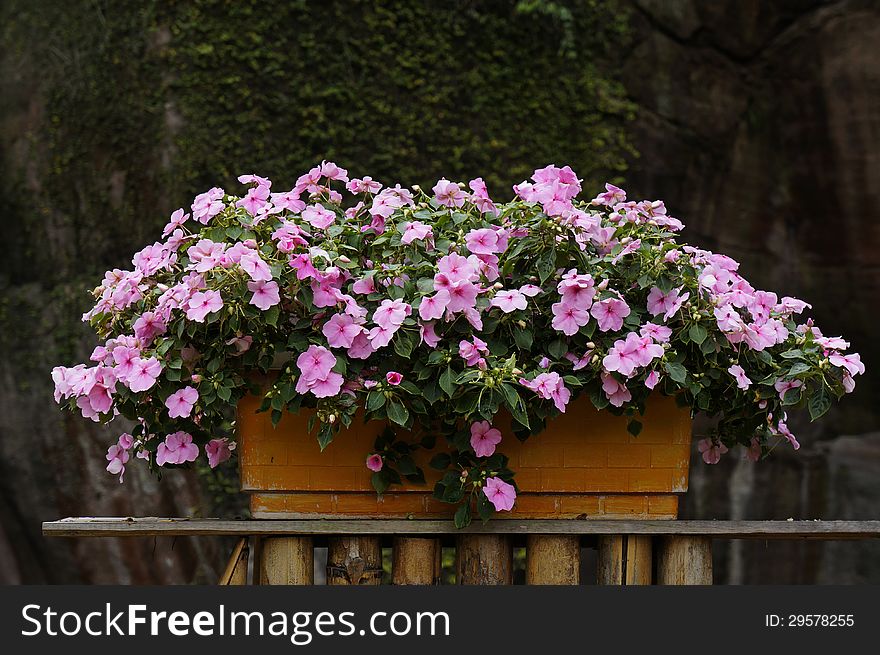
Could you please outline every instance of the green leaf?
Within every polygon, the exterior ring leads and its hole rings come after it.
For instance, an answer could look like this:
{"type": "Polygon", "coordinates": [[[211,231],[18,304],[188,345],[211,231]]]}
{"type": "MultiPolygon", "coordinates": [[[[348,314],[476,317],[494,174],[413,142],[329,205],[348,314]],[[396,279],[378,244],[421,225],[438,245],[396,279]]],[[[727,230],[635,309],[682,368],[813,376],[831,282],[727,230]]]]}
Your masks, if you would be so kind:
{"type": "Polygon", "coordinates": [[[271,326],[277,326],[280,310],[279,306],[275,305],[264,312],[264,317],[267,324],[271,326]]]}
{"type": "Polygon", "coordinates": [[[788,389],[784,394],[782,402],[783,406],[788,406],[795,405],[799,403],[801,399],[802,387],[788,389]]]}
{"type": "Polygon", "coordinates": [[[809,399],[808,405],[811,421],[814,421],[824,415],[830,408],[832,403],[832,399],[823,386],[818,392],[809,399]]]}
{"type": "Polygon", "coordinates": [[[455,390],[454,381],[454,375],[450,366],[447,366],[447,369],[441,375],[439,381],[440,387],[450,399],[453,395],[455,390]]]}
{"type": "Polygon", "coordinates": [[[380,471],[372,473],[371,479],[372,487],[376,490],[377,494],[382,495],[388,489],[390,482],[387,475],[383,475],[384,471],[380,471]]]}
{"type": "Polygon", "coordinates": [[[518,348],[523,350],[527,350],[531,348],[533,341],[533,336],[531,331],[527,330],[514,328],[512,331],[513,333],[514,340],[518,348]]]}
{"type": "Polygon", "coordinates": [[[501,385],[501,389],[504,399],[505,404],[510,412],[515,421],[525,427],[530,429],[528,417],[524,402],[515,388],[511,385],[505,383],[501,385]]]}
{"type": "Polygon", "coordinates": [[[802,373],[807,372],[811,370],[811,366],[809,364],[802,362],[797,362],[789,370],[786,375],[788,377],[794,377],[802,373]]]}
{"type": "Polygon", "coordinates": [[[672,362],[668,362],[663,366],[671,379],[679,383],[684,383],[687,376],[687,370],[680,364],[672,362]]]}
{"type": "Polygon", "coordinates": [[[566,341],[562,339],[556,339],[548,344],[548,353],[557,359],[561,359],[568,351],[568,345],[566,341]]]}
{"type": "Polygon", "coordinates": [[[536,269],[542,286],[547,279],[548,279],[555,269],[556,252],[554,248],[542,254],[537,263],[536,269]]]}
{"type": "Polygon", "coordinates": [[[321,452],[332,442],[334,435],[334,431],[330,425],[323,425],[320,429],[318,433],[317,439],[321,452]]]}
{"type": "Polygon", "coordinates": [[[495,508],[484,493],[480,492],[476,496],[476,506],[478,515],[483,522],[488,521],[495,512],[495,508]]]}
{"type": "Polygon", "coordinates": [[[701,325],[696,323],[695,323],[689,328],[689,336],[691,340],[698,345],[702,344],[705,340],[708,334],[707,330],[701,325]]]}
{"type": "Polygon", "coordinates": [[[454,524],[456,528],[461,529],[468,526],[471,522],[471,515],[470,508],[468,503],[464,503],[456,510],[454,517],[454,524]]]}
{"type": "Polygon", "coordinates": [[[410,336],[406,333],[402,331],[399,331],[393,340],[394,351],[403,358],[408,359],[411,355],[414,345],[410,336]]]}
{"type": "Polygon", "coordinates": [[[389,419],[398,425],[405,426],[409,418],[409,412],[403,404],[393,400],[391,400],[388,404],[386,411],[389,419]]]}
{"type": "Polygon", "coordinates": [[[638,419],[633,419],[628,422],[627,429],[629,433],[636,437],[642,432],[643,425],[638,419]]]}
{"type": "Polygon", "coordinates": [[[384,393],[377,391],[370,391],[367,397],[366,404],[366,410],[370,412],[375,411],[385,405],[386,399],[384,393]]]}
{"type": "Polygon", "coordinates": [[[405,476],[412,475],[418,471],[418,467],[416,466],[415,462],[411,456],[407,455],[399,459],[397,463],[397,468],[400,473],[405,476]]]}
{"type": "Polygon", "coordinates": [[[442,471],[448,468],[452,461],[452,456],[448,453],[442,452],[436,454],[430,461],[429,466],[434,469],[442,471]]]}
{"type": "Polygon", "coordinates": [[[803,358],[804,354],[802,350],[798,349],[793,349],[780,354],[781,357],[787,359],[792,359],[803,358]]]}

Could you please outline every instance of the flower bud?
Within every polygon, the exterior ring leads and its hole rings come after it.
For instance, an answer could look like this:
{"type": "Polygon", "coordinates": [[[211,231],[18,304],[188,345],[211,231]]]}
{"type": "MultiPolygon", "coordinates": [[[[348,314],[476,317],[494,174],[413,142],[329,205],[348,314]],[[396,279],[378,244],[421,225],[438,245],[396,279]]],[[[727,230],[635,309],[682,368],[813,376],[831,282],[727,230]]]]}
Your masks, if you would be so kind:
{"type": "Polygon", "coordinates": [[[606,278],[598,284],[596,288],[600,290],[603,290],[607,289],[609,282],[606,278]]]}
{"type": "Polygon", "coordinates": [[[335,423],[336,419],[336,415],[334,414],[330,414],[328,417],[328,421],[331,425],[335,423]]]}

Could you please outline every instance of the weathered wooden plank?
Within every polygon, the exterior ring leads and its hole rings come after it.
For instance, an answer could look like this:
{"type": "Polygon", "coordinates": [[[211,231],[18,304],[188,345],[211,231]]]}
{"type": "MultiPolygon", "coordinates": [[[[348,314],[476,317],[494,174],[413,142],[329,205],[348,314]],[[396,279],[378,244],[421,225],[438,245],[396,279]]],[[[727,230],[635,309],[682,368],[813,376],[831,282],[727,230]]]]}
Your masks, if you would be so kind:
{"type": "Polygon", "coordinates": [[[580,538],[576,535],[534,535],[530,534],[527,539],[526,554],[526,585],[575,585],[579,584],[580,560],[580,538]]]}
{"type": "Polygon", "coordinates": [[[392,584],[397,585],[439,585],[441,572],[441,545],[439,539],[432,537],[422,537],[396,536],[393,541],[392,570],[392,584]]]}
{"type": "Polygon", "coordinates": [[[476,522],[467,528],[458,531],[449,520],[236,520],[169,518],[113,518],[81,517],[43,523],[43,535],[53,537],[201,536],[220,535],[375,535],[392,534],[415,535],[477,534],[638,535],[689,535],[725,538],[764,539],[863,539],[880,537],[880,521],[702,521],[680,520],[497,520],[486,523],[476,522]]]}
{"type": "Polygon", "coordinates": [[[597,567],[597,583],[603,585],[650,585],[652,581],[652,537],[644,535],[625,534],[621,535],[600,535],[599,540],[597,567]]]}
{"type": "Polygon", "coordinates": [[[512,585],[513,569],[511,537],[497,534],[463,534],[456,539],[456,565],[457,585],[512,585]]]}
{"type": "Polygon", "coordinates": [[[713,578],[711,539],[703,536],[685,536],[676,535],[663,537],[659,540],[658,551],[658,585],[712,585],[713,578]]]}
{"type": "Polygon", "coordinates": [[[314,555],[312,539],[306,536],[298,537],[274,537],[261,539],[260,557],[258,568],[259,585],[312,585],[314,581],[314,555]]]}
{"type": "Polygon", "coordinates": [[[248,537],[243,537],[238,542],[232,553],[225,570],[218,583],[219,585],[226,586],[230,585],[235,586],[247,584],[248,562],[249,556],[248,537]]]}
{"type": "Polygon", "coordinates": [[[328,545],[327,578],[327,585],[380,585],[383,578],[381,538],[377,536],[341,536],[330,538],[328,545]]]}

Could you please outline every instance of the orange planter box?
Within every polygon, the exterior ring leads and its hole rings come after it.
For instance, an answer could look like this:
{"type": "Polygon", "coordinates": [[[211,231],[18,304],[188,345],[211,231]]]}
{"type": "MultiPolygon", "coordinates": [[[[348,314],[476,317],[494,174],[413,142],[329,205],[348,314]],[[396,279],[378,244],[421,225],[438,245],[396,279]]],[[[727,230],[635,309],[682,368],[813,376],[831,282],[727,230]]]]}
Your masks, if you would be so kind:
{"type": "MultiPolygon", "coordinates": [[[[566,413],[549,421],[546,430],[522,443],[510,432],[510,418],[495,421],[504,438],[498,449],[508,456],[520,491],[513,511],[496,513],[496,518],[676,518],[679,493],[687,492],[691,437],[690,410],[676,406],[675,399],[657,394],[649,399],[640,436],[634,438],[626,429],[627,419],[596,410],[586,397],[569,404],[566,413]]],[[[297,414],[286,414],[274,429],[268,412],[257,413],[261,400],[254,395],[241,400],[238,407],[238,442],[242,489],[251,494],[251,511],[256,518],[450,518],[455,508],[430,497],[439,473],[426,465],[436,451],[416,450],[415,459],[425,472],[428,484],[396,487],[377,498],[364,462],[385,424],[379,421],[359,422],[340,432],[322,454],[314,436],[307,433],[309,409],[297,414]]]]}

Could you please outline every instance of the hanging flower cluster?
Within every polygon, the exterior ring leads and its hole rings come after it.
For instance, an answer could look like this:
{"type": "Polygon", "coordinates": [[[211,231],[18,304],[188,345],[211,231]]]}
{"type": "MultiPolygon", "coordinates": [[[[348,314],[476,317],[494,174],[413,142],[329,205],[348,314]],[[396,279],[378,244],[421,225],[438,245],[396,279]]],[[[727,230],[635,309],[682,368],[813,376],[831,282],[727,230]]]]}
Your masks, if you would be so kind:
{"type": "Polygon", "coordinates": [[[385,186],[369,177],[350,179],[346,170],[324,161],[283,192],[259,175],[241,175],[246,191],[238,197],[216,187],[196,197],[190,212],[175,210],[158,241],[134,255],[132,270],[111,270],[94,293],[98,303],[85,316],[102,340],[88,364],[53,369],[57,400],[92,420],[108,422],[121,413],[136,425],[107,450],[107,470],[121,478],[133,455],[154,469],[193,462],[203,453],[212,468],[230,457],[235,445],[231,409],[243,395],[257,390],[253,376],[284,360],[262,404],[277,423],[283,412],[314,407],[322,448],[362,410],[368,420],[388,421],[424,438],[408,443],[384,435],[366,461],[379,494],[403,479],[424,480],[409,453],[447,441],[431,465],[444,472],[434,495],[462,506],[456,521],[465,525],[473,507],[482,518],[512,507],[517,493],[495,420],[499,410],[510,413],[519,436],[537,433],[572,401],[627,415],[631,433],[638,434],[647,395],[662,392],[717,420],[698,446],[706,463],[715,463],[737,445],[756,461],[779,441],[799,445],[785,424],[789,408],[806,407],[814,420],[827,411],[833,399],[851,391],[865,367],[843,338],[826,336],[810,321],[796,318],[810,305],[750,286],[731,258],[677,242],[682,225],[659,201],[631,201],[613,184],[591,201],[577,200],[582,184],[570,167],[547,166],[514,188],[514,201],[494,203],[480,177],[465,185],[442,179],[429,191],[385,186]]]}

